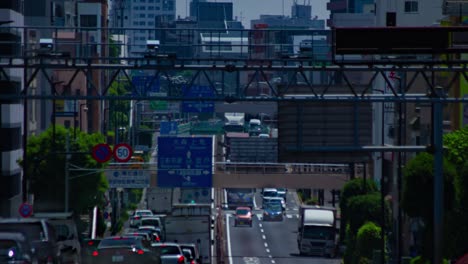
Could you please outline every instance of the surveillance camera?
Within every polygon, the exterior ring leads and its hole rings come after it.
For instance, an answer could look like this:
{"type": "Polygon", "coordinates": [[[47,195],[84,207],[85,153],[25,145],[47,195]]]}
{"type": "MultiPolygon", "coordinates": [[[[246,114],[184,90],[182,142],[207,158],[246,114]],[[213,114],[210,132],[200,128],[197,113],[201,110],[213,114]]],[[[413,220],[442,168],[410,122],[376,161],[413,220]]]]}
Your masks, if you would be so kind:
{"type": "Polygon", "coordinates": [[[39,45],[40,49],[46,50],[50,50],[50,52],[53,48],[54,44],[53,39],[45,38],[41,38],[39,41],[39,45]]]}
{"type": "Polygon", "coordinates": [[[159,49],[160,41],[158,40],[147,40],[146,43],[147,49],[151,51],[157,51],[159,49]]]}

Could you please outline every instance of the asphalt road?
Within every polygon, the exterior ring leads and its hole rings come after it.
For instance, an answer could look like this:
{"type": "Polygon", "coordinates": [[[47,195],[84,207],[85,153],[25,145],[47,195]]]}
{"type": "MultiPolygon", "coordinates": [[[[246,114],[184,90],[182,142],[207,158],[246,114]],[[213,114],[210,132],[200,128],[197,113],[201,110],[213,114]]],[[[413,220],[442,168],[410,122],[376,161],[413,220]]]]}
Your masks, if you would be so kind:
{"type": "Polygon", "coordinates": [[[287,199],[286,214],[283,221],[279,222],[266,221],[262,221],[261,200],[259,195],[256,195],[256,203],[257,207],[254,210],[253,227],[242,226],[234,227],[234,218],[231,211],[226,211],[226,233],[228,241],[228,249],[226,253],[230,256],[229,260],[229,264],[283,264],[300,263],[308,264],[312,263],[323,264],[336,264],[340,263],[340,259],[331,259],[319,257],[304,256],[300,256],[297,248],[298,204],[297,195],[293,192],[289,192],[287,199]]]}

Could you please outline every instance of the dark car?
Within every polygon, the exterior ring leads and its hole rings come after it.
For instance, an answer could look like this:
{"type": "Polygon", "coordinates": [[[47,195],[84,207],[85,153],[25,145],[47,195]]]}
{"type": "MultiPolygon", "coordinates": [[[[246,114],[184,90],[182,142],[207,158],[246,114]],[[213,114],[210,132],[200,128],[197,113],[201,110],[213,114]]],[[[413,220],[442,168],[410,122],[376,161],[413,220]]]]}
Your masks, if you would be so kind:
{"type": "Polygon", "coordinates": [[[19,232],[25,235],[30,242],[31,240],[31,247],[34,248],[39,263],[59,263],[61,254],[57,240],[56,232],[52,225],[46,219],[26,218],[9,218],[7,219],[0,219],[0,232],[19,232]]]}
{"type": "Polygon", "coordinates": [[[97,250],[97,248],[101,240],[102,239],[85,239],[83,240],[82,249],[82,258],[83,264],[91,264],[93,259],[92,253],[97,250]]]}
{"type": "Polygon", "coordinates": [[[263,221],[275,220],[282,221],[283,219],[283,209],[280,203],[266,203],[264,206],[263,217],[263,221]]]}
{"type": "Polygon", "coordinates": [[[102,240],[99,244],[97,249],[92,253],[93,259],[93,264],[105,264],[110,263],[131,264],[135,263],[142,264],[160,264],[161,260],[159,256],[149,248],[144,245],[141,237],[109,237],[102,240]]]}
{"type": "Polygon", "coordinates": [[[31,243],[24,234],[16,232],[0,232],[0,263],[14,264],[37,263],[37,257],[34,251],[31,247],[31,243]]]}

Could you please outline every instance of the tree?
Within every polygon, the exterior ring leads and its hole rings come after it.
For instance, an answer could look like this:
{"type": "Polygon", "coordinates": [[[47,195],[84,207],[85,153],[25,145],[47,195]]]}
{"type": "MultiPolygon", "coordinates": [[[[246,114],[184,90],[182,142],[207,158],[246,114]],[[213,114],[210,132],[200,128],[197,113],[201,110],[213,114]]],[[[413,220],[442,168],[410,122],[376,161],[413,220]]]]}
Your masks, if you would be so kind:
{"type": "Polygon", "coordinates": [[[362,195],[368,193],[376,192],[377,188],[374,181],[368,179],[364,185],[364,179],[360,178],[356,178],[347,182],[344,186],[341,193],[340,202],[341,213],[340,232],[340,239],[343,243],[345,236],[346,225],[348,221],[348,200],[353,197],[358,195],[362,195]]]}
{"type": "Polygon", "coordinates": [[[462,129],[449,133],[444,135],[443,140],[444,145],[447,149],[447,150],[444,156],[450,161],[457,166],[458,170],[462,168],[468,159],[468,125],[462,129]]]}
{"type": "Polygon", "coordinates": [[[70,188],[69,196],[70,200],[69,208],[78,214],[87,213],[88,208],[97,205],[101,205],[105,202],[103,195],[108,186],[107,181],[102,172],[98,170],[103,168],[103,164],[98,163],[91,157],[90,152],[93,146],[104,141],[104,137],[100,134],[87,134],[77,130],[76,140],[70,137],[69,146],[70,154],[66,153],[66,143],[67,133],[73,136],[73,131],[62,126],[56,125],[55,136],[53,136],[53,129],[50,127],[38,136],[31,136],[28,140],[27,150],[28,164],[26,173],[30,176],[30,189],[35,196],[35,207],[45,210],[63,210],[65,197],[65,158],[70,155],[69,164],[81,168],[96,169],[96,171],[76,172],[70,172],[69,184],[70,188]]]}
{"type": "MultiPolygon", "coordinates": [[[[357,241],[358,231],[365,223],[370,221],[376,223],[380,223],[382,218],[381,199],[381,195],[377,192],[354,196],[348,199],[347,213],[346,242],[345,263],[357,263],[361,260],[357,246],[357,241]]],[[[385,218],[387,227],[390,221],[389,217],[385,218]]],[[[380,248],[381,242],[375,244],[375,248],[380,248]]],[[[387,213],[384,215],[389,216],[389,208],[387,207],[387,213]]]]}
{"type": "Polygon", "coordinates": [[[381,227],[376,224],[372,222],[367,222],[359,228],[357,233],[356,246],[357,253],[360,260],[364,258],[368,260],[372,260],[373,252],[380,249],[380,245],[382,237],[382,232],[381,227]]]}
{"type": "MultiPolygon", "coordinates": [[[[434,159],[432,155],[428,153],[421,153],[408,162],[403,171],[403,187],[401,205],[405,212],[412,217],[420,217],[424,223],[425,228],[423,232],[424,240],[423,248],[421,250],[423,259],[429,259],[432,253],[433,208],[433,194],[434,186],[433,165],[434,159]]],[[[457,173],[454,166],[448,160],[444,159],[443,164],[444,190],[444,202],[445,216],[450,215],[454,205],[455,198],[453,181],[457,173]]],[[[446,243],[449,240],[445,239],[446,243]]]]}

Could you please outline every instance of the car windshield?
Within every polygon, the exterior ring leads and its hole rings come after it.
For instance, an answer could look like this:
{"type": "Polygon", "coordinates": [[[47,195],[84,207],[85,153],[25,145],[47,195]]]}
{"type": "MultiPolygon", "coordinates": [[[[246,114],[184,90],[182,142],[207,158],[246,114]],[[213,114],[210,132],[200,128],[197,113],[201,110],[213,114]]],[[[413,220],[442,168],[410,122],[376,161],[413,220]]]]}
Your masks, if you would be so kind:
{"type": "Polygon", "coordinates": [[[41,223],[40,222],[36,222],[34,223],[1,223],[0,226],[0,231],[9,231],[7,232],[15,231],[20,232],[27,236],[30,240],[36,241],[37,240],[41,240],[45,238],[44,235],[41,223]]]}
{"type": "Polygon", "coordinates": [[[236,209],[236,214],[241,215],[247,215],[249,212],[249,210],[245,209],[238,209],[237,211],[236,209]]]}
{"type": "Polygon", "coordinates": [[[310,239],[333,239],[334,234],[333,229],[332,227],[318,226],[304,226],[303,238],[310,239]]]}
{"type": "Polygon", "coordinates": [[[179,248],[176,246],[159,245],[154,247],[154,251],[160,255],[176,255],[181,253],[179,248]]]}
{"type": "Polygon", "coordinates": [[[266,203],[264,207],[266,210],[277,211],[281,211],[282,209],[281,205],[279,204],[281,203],[276,203],[272,202],[274,203],[266,203]]]}
{"type": "Polygon", "coordinates": [[[119,247],[132,248],[141,246],[141,240],[131,237],[125,237],[121,238],[113,238],[105,239],[101,241],[98,247],[98,249],[105,248],[119,247]]]}
{"type": "Polygon", "coordinates": [[[190,252],[193,258],[194,256],[195,258],[195,249],[191,246],[185,246],[181,245],[182,250],[185,250],[190,251],[190,252]]]}
{"type": "Polygon", "coordinates": [[[277,196],[277,192],[275,191],[264,191],[263,194],[264,197],[275,197],[277,196]]]}
{"type": "Polygon", "coordinates": [[[136,212],[136,215],[139,216],[151,216],[152,214],[152,212],[150,211],[140,211],[136,212]]]}
{"type": "Polygon", "coordinates": [[[144,219],[141,221],[141,225],[145,225],[157,227],[161,226],[159,224],[159,220],[157,219],[144,219]]]}
{"type": "Polygon", "coordinates": [[[71,232],[68,226],[64,224],[53,224],[54,227],[56,231],[57,237],[64,239],[69,238],[71,234],[71,232]]]}

